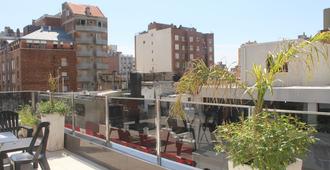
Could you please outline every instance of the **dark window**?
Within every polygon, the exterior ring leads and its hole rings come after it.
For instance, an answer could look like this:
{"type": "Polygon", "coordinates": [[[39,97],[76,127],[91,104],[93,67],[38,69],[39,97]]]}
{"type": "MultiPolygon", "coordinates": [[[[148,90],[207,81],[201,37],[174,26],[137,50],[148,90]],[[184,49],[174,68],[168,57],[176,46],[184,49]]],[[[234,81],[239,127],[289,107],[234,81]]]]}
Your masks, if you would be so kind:
{"type": "Polygon", "coordinates": [[[101,27],[102,25],[102,23],[100,22],[98,22],[98,27],[101,27]]]}
{"type": "Polygon", "coordinates": [[[57,49],[57,44],[53,44],[53,48],[56,49],[57,49]]]}
{"type": "MultiPolygon", "coordinates": [[[[266,66],[267,72],[269,72],[271,68],[274,64],[274,62],[272,58],[268,58],[266,61],[266,66]]],[[[288,63],[285,63],[281,69],[280,68],[280,72],[288,72],[288,63]]]]}
{"type": "Polygon", "coordinates": [[[80,20],[80,25],[85,25],[86,24],[86,20],[80,20]]]}

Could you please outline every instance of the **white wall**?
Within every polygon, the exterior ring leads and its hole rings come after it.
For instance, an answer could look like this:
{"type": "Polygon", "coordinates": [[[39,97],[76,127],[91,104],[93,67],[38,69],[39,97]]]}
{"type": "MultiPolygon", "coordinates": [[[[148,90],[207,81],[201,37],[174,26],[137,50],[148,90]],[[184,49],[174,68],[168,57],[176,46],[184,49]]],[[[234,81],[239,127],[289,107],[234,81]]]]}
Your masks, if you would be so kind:
{"type": "Polygon", "coordinates": [[[146,33],[135,36],[135,50],[136,68],[137,72],[144,73],[149,73],[153,71],[156,72],[172,72],[172,45],[171,27],[166,29],[158,30],[150,30],[146,33]]]}
{"type": "MultiPolygon", "coordinates": [[[[330,60],[324,60],[321,56],[321,60],[316,65],[311,73],[307,73],[305,63],[299,62],[289,63],[288,68],[289,71],[280,73],[277,78],[283,81],[277,82],[274,86],[330,86],[330,60]]],[[[250,85],[253,85],[254,79],[249,72],[252,70],[253,64],[261,64],[263,68],[266,68],[266,55],[270,52],[274,53],[280,50],[287,42],[278,41],[276,42],[259,43],[251,44],[246,44],[242,45],[239,49],[239,65],[241,69],[241,73],[240,74],[241,80],[246,82],[250,85]]],[[[328,44],[327,46],[328,52],[330,48],[328,44]]]]}

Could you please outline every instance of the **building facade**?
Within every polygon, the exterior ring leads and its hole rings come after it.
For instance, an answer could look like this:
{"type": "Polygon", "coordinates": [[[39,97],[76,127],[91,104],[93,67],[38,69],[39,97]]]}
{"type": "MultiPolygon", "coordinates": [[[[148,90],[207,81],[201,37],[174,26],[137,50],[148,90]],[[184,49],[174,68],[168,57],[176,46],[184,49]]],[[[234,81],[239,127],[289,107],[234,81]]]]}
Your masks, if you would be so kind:
{"type": "Polygon", "coordinates": [[[0,80],[0,91],[40,90],[44,91],[49,90],[48,83],[49,74],[51,74],[57,78],[58,86],[58,91],[77,91],[76,76],[76,62],[75,51],[73,48],[73,42],[70,36],[65,33],[62,29],[45,26],[32,33],[14,40],[7,44],[3,44],[0,53],[0,80]]]}
{"type": "Polygon", "coordinates": [[[180,26],[178,27],[172,24],[170,25],[153,22],[149,24],[148,31],[143,32],[135,36],[135,50],[136,68],[137,72],[145,73],[158,72],[172,72],[175,74],[182,75],[187,67],[188,67],[189,61],[196,59],[202,59],[208,65],[214,65],[214,37],[213,33],[203,33],[199,32],[194,28],[189,28],[180,26]]]}
{"type": "Polygon", "coordinates": [[[62,4],[61,25],[67,33],[73,37],[75,44],[76,53],[77,59],[77,74],[78,90],[98,90],[99,86],[98,84],[99,80],[98,81],[99,74],[107,73],[109,70],[109,58],[107,55],[107,40],[108,34],[107,30],[108,26],[107,19],[103,14],[101,10],[96,6],[89,5],[77,4],[66,2],[62,4]]]}

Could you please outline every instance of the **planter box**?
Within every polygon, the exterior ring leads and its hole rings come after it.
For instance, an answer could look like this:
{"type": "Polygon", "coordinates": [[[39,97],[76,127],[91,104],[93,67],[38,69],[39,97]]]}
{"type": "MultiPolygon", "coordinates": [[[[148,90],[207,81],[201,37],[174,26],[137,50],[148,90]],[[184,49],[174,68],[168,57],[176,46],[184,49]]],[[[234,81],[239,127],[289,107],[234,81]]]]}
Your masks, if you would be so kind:
{"type": "Polygon", "coordinates": [[[48,114],[46,115],[42,115],[41,117],[41,121],[44,122],[50,122],[50,129],[47,145],[47,149],[48,151],[52,151],[63,150],[64,146],[64,118],[66,118],[62,115],[56,114],[48,114]]]}
{"type": "MultiPolygon", "coordinates": [[[[233,167],[233,162],[229,160],[228,161],[228,170],[252,170],[252,168],[248,165],[238,165],[235,167],[233,167]]],[[[303,163],[301,159],[297,159],[297,161],[289,165],[286,169],[287,170],[301,170],[302,168],[302,163],[303,163]]]]}

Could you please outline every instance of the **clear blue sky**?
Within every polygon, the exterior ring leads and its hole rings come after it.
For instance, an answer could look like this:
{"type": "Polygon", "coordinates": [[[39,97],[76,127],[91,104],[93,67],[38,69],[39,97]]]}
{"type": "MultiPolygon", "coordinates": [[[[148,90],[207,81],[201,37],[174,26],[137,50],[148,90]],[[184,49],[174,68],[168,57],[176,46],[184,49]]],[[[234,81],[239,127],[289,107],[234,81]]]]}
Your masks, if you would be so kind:
{"type": "MultiPolygon", "coordinates": [[[[237,49],[241,44],[250,40],[259,42],[274,41],[284,39],[293,39],[304,32],[308,35],[314,34],[323,28],[323,8],[330,8],[330,0],[324,0],[253,0],[191,0],[96,0],[76,0],[70,2],[98,5],[108,18],[109,26],[109,44],[118,44],[119,50],[129,54],[134,54],[134,35],[137,33],[147,29],[147,25],[153,21],[165,23],[171,23],[196,28],[202,32],[213,32],[215,35],[215,57],[216,61],[224,61],[228,66],[237,60],[237,49]]],[[[4,26],[10,26],[15,29],[30,24],[32,19],[36,19],[44,14],[55,14],[61,10],[61,4],[65,1],[49,0],[29,0],[27,1],[1,1],[0,20],[0,28],[2,31],[4,26]]]]}

